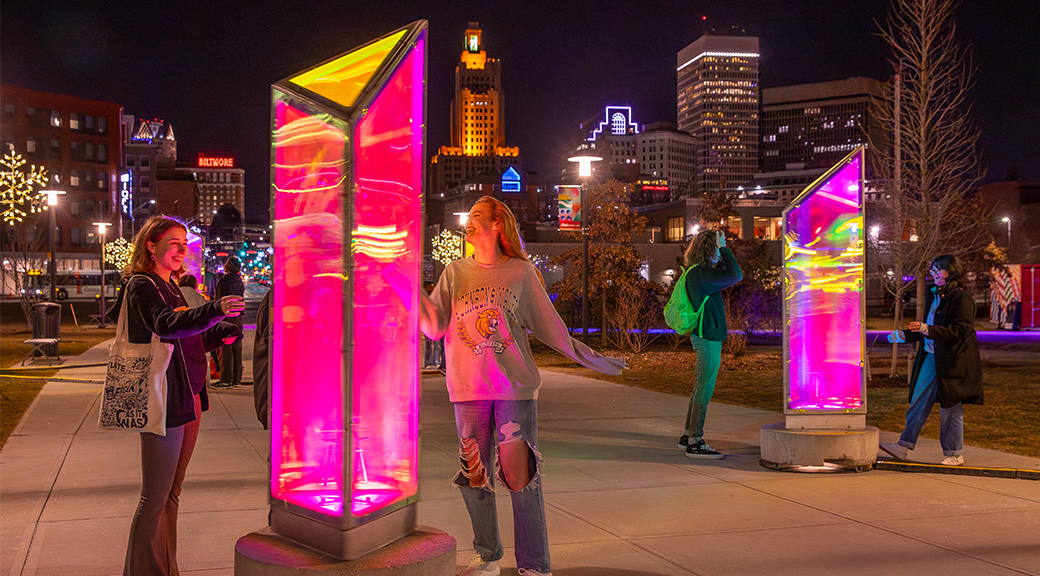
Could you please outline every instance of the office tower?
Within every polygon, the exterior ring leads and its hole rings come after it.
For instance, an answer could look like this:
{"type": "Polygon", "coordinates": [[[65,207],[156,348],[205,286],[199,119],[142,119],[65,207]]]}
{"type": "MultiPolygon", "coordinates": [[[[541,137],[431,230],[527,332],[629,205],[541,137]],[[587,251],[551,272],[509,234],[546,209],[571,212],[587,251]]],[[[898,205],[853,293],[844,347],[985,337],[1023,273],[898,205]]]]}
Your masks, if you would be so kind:
{"type": "Polygon", "coordinates": [[[441,147],[430,163],[430,196],[436,199],[451,195],[460,185],[478,176],[500,178],[511,168],[522,176],[519,148],[505,146],[504,119],[504,95],[501,84],[500,60],[487,57],[482,40],[482,31],[478,23],[472,21],[465,32],[463,50],[455,71],[455,96],[451,105],[451,145],[441,147]]]}
{"type": "Polygon", "coordinates": [[[677,58],[677,129],[690,133],[696,140],[694,163],[696,174],[692,191],[696,196],[710,190],[733,189],[751,179],[758,166],[758,115],[759,95],[758,72],[759,57],[757,36],[722,36],[706,34],[680,51],[677,58]]]}
{"type": "Polygon", "coordinates": [[[884,98],[884,83],[870,78],[857,77],[844,80],[762,89],[762,133],[760,171],[773,172],[789,169],[812,169],[829,168],[857,147],[868,143],[868,133],[875,144],[881,144],[886,135],[872,114],[872,105],[884,98]]]}

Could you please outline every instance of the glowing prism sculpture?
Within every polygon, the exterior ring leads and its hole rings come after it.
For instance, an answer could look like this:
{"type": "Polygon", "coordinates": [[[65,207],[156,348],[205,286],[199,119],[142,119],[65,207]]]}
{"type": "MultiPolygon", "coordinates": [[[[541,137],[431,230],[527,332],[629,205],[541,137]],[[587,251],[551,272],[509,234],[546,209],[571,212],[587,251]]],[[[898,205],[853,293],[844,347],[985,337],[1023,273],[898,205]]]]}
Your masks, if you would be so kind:
{"type": "Polygon", "coordinates": [[[783,212],[784,264],[784,406],[788,427],[839,428],[861,428],[865,425],[866,403],[865,374],[864,287],[863,148],[858,148],[803,191],[783,212]],[[829,415],[826,419],[816,419],[817,425],[805,426],[804,415],[829,415]]]}
{"type": "Polygon", "coordinates": [[[425,126],[426,20],[421,20],[272,85],[272,141],[273,301],[271,355],[271,527],[280,535],[346,560],[356,558],[406,535],[414,528],[418,495],[420,356],[418,301],[421,277],[425,126]],[[389,271],[398,275],[414,301],[402,302],[384,279],[389,271]]]}

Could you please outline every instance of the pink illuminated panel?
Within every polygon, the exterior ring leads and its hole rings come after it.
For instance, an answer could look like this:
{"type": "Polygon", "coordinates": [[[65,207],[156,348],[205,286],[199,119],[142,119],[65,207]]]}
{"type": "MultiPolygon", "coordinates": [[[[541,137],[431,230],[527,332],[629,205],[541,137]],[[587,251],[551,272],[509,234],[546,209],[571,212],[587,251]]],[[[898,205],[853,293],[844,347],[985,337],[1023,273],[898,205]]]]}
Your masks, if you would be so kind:
{"type": "Polygon", "coordinates": [[[423,32],[404,55],[371,102],[345,121],[276,89],[274,151],[275,220],[274,327],[272,342],[272,496],[312,511],[343,519],[367,516],[417,495],[419,379],[418,294],[420,283],[423,162],[425,36],[423,32]],[[389,271],[415,299],[404,303],[383,279],[389,271]]]}
{"type": "Polygon", "coordinates": [[[202,237],[194,233],[189,229],[186,236],[187,242],[187,253],[184,259],[183,263],[188,272],[196,277],[199,283],[200,287],[204,286],[204,272],[203,268],[204,260],[204,247],[205,243],[202,237]]]}
{"type": "Polygon", "coordinates": [[[802,194],[784,213],[785,239],[785,382],[787,411],[864,412],[863,354],[864,344],[862,301],[864,256],[861,178],[862,170],[862,152],[857,152],[846,159],[840,167],[802,194]]]}
{"type": "Polygon", "coordinates": [[[391,266],[404,272],[410,294],[418,294],[420,288],[423,156],[423,90],[425,33],[421,35],[356,127],[354,140],[355,182],[351,248],[354,260],[353,312],[353,338],[351,438],[353,448],[352,513],[361,516],[417,493],[418,453],[419,349],[417,300],[407,309],[382,278],[383,270],[391,266]]]}
{"type": "Polygon", "coordinates": [[[348,165],[345,155],[346,126],[327,114],[304,109],[287,95],[275,91],[274,150],[275,258],[273,294],[271,494],[276,498],[321,512],[340,516],[343,490],[343,356],[345,268],[344,251],[344,183],[348,165]]]}

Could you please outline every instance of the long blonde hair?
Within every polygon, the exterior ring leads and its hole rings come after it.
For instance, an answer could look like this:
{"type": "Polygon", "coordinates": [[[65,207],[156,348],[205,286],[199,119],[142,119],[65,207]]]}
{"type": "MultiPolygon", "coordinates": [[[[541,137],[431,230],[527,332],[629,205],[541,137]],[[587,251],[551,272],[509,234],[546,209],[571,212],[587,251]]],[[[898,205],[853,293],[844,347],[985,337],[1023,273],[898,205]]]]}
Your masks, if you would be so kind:
{"type": "MultiPolygon", "coordinates": [[[[498,239],[499,248],[507,256],[531,262],[524,250],[522,241],[520,237],[517,221],[509,206],[491,196],[485,195],[476,201],[474,205],[483,203],[489,206],[491,220],[500,224],[498,239]]],[[[535,266],[535,271],[544,286],[544,280],[540,272],[535,266]]]]}
{"type": "MultiPolygon", "coordinates": [[[[130,260],[123,272],[123,276],[127,278],[135,274],[153,272],[155,267],[153,254],[146,248],[146,242],[156,242],[172,228],[177,227],[187,232],[186,226],[178,220],[163,215],[159,215],[150,218],[138,232],[133,241],[133,250],[130,260]]],[[[172,272],[171,277],[174,282],[178,281],[181,275],[185,273],[187,269],[182,264],[181,268],[172,272]]]]}

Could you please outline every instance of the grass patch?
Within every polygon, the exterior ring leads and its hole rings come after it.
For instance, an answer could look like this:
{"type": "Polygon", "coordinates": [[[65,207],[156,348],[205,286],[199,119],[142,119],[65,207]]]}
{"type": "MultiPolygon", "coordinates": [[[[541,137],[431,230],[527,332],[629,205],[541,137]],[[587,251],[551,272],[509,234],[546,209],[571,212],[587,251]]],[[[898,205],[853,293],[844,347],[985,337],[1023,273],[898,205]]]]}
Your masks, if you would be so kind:
{"type": "MultiPolygon", "coordinates": [[[[1040,457],[1040,437],[1035,432],[1040,426],[1040,413],[1034,409],[1040,402],[1040,374],[1035,361],[1021,360],[1029,357],[1030,351],[999,345],[983,345],[984,392],[986,404],[964,406],[965,422],[964,440],[966,444],[1032,457],[1040,457]]],[[[688,346],[672,351],[666,346],[657,346],[640,354],[626,354],[631,368],[616,376],[604,375],[576,364],[540,343],[532,342],[535,359],[540,367],[571,374],[687,397],[692,393],[696,355],[688,346]]],[[[749,346],[747,355],[739,358],[724,354],[713,401],[782,413],[783,384],[781,347],[774,346],[749,346]]],[[[885,431],[899,432],[904,428],[908,396],[905,358],[900,359],[901,376],[889,378],[890,355],[876,353],[870,356],[873,379],[868,382],[867,423],[885,431]]],[[[922,431],[921,437],[937,439],[939,430],[939,410],[935,408],[922,431]]],[[[603,349],[606,355],[622,355],[615,349],[603,349]]]]}
{"type": "MultiPolygon", "coordinates": [[[[22,378],[0,377],[0,448],[4,445],[7,439],[48,379],[61,371],[53,369],[35,371],[25,374],[40,378],[22,378]]],[[[5,314],[0,331],[0,368],[7,368],[19,365],[23,357],[31,350],[31,346],[22,342],[32,337],[20,315],[16,318],[9,318],[5,314]]],[[[61,340],[58,350],[60,355],[64,358],[81,354],[90,348],[113,337],[115,330],[114,325],[106,329],[99,329],[94,326],[76,326],[70,321],[67,325],[63,323],[61,327],[61,340]]]]}

